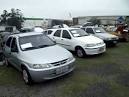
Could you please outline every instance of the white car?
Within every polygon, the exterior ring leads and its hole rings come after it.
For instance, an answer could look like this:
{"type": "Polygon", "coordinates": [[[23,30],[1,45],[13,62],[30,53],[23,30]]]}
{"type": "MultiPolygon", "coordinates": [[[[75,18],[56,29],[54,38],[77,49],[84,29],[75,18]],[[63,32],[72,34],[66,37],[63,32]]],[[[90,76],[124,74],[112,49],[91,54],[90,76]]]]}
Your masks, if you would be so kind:
{"type": "Polygon", "coordinates": [[[118,36],[113,35],[107,32],[101,27],[87,26],[89,27],[83,27],[82,29],[87,32],[87,33],[95,36],[103,40],[104,40],[104,42],[108,45],[113,45],[111,44],[116,45],[118,42],[118,38],[119,40],[118,36]]]}
{"type": "Polygon", "coordinates": [[[84,57],[86,55],[91,55],[98,54],[102,53],[106,51],[105,43],[103,42],[104,41],[94,36],[90,35],[87,34],[84,30],[77,28],[60,28],[58,29],[50,29],[47,31],[45,31],[49,34],[47,35],[52,39],[58,44],[67,49],[71,51],[76,51],[77,56],[80,57],[84,57]]]}

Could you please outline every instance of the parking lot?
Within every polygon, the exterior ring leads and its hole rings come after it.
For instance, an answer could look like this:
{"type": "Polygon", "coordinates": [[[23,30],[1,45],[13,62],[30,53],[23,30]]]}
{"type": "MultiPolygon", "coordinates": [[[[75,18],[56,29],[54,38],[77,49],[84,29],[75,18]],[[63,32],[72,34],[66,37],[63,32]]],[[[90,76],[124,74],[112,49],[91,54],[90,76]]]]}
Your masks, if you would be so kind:
{"type": "Polygon", "coordinates": [[[71,73],[62,77],[44,82],[40,83],[35,83],[34,85],[30,86],[25,85],[23,80],[22,79],[22,74],[18,71],[12,67],[0,66],[0,97],[128,97],[129,93],[129,47],[129,43],[126,43],[122,42],[124,43],[120,43],[115,47],[108,47],[106,52],[104,54],[93,56],[88,56],[85,58],[77,58],[76,56],[76,69],[71,73]]]}

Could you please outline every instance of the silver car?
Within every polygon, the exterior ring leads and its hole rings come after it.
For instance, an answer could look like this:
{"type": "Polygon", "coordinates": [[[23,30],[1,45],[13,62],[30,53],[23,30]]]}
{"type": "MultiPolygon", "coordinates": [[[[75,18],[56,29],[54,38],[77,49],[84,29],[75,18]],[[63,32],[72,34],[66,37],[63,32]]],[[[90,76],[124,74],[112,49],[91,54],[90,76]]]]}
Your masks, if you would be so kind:
{"type": "Polygon", "coordinates": [[[31,32],[32,33],[28,32],[30,33],[26,33],[16,34],[10,35],[4,47],[5,62],[8,66],[9,64],[9,63],[19,70],[22,71],[23,77],[24,80],[26,84],[30,84],[33,82],[40,82],[44,80],[47,80],[55,78],[66,74],[74,70],[74,65],[75,59],[71,53],[67,50],[55,44],[50,38],[46,36],[41,33],[31,32]]]}
{"type": "Polygon", "coordinates": [[[95,36],[103,40],[106,44],[107,45],[116,45],[118,42],[119,37],[118,39],[118,37],[107,32],[101,27],[87,26],[88,27],[83,27],[82,29],[87,32],[87,33],[95,36]]]}

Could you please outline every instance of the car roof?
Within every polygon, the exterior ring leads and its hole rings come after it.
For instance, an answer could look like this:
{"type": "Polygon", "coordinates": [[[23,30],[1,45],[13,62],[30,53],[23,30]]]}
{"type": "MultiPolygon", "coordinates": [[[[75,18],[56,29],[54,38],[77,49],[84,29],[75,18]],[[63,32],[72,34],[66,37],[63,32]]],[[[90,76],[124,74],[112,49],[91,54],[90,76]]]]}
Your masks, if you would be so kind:
{"type": "Polygon", "coordinates": [[[21,37],[34,35],[44,34],[40,32],[28,32],[26,33],[21,33],[13,34],[10,36],[21,37]]]}
{"type": "Polygon", "coordinates": [[[70,28],[62,28],[50,29],[47,30],[54,30],[52,31],[59,30],[68,30],[77,29],[81,29],[79,28],[74,28],[68,27],[70,28]]]}
{"type": "Polygon", "coordinates": [[[84,28],[103,28],[101,27],[92,26],[89,26],[85,27],[81,27],[84,28]]]}

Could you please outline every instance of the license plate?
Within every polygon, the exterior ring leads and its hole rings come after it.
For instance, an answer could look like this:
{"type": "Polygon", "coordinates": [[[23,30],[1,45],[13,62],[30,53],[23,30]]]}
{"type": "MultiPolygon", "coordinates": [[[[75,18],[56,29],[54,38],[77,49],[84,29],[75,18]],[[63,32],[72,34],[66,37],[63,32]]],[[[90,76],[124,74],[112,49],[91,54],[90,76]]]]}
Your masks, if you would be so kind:
{"type": "Polygon", "coordinates": [[[56,74],[60,74],[68,71],[68,66],[67,66],[60,68],[56,69],[56,74]]]}

